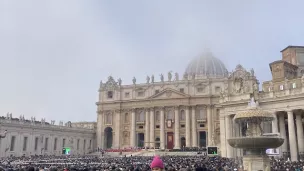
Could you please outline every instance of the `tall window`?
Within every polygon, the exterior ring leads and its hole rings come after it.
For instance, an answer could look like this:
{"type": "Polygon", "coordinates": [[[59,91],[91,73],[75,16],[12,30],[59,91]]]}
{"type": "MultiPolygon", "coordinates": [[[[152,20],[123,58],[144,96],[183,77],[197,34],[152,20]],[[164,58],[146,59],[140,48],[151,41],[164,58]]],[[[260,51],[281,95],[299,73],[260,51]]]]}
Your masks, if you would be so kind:
{"type": "Polygon", "coordinates": [[[112,99],[113,97],[113,91],[108,91],[107,93],[107,97],[108,99],[112,99]]]}
{"type": "Polygon", "coordinates": [[[78,138],[77,143],[77,150],[79,150],[79,148],[80,140],[78,138]]]}
{"type": "Polygon", "coordinates": [[[38,148],[38,144],[39,138],[38,137],[35,137],[35,150],[36,152],[38,148]]]}
{"type": "Polygon", "coordinates": [[[174,115],[172,110],[169,110],[167,114],[167,119],[169,120],[173,120],[174,119],[174,115]]]}
{"type": "Polygon", "coordinates": [[[23,144],[23,151],[27,151],[27,145],[28,137],[24,137],[23,144]]]}
{"type": "Polygon", "coordinates": [[[200,120],[206,120],[207,119],[206,110],[207,109],[199,109],[198,118],[200,120]]]}
{"type": "Polygon", "coordinates": [[[84,151],[86,147],[86,140],[84,140],[83,149],[84,151]]]}
{"type": "Polygon", "coordinates": [[[54,141],[54,150],[57,150],[57,138],[55,138],[54,141]]]}
{"type": "Polygon", "coordinates": [[[156,121],[160,121],[160,112],[158,111],[156,111],[156,116],[155,114],[156,118],[156,121]]]}
{"type": "Polygon", "coordinates": [[[65,146],[66,139],[63,139],[62,146],[62,147],[66,147],[65,146]]]}
{"type": "Polygon", "coordinates": [[[141,111],[137,114],[137,121],[141,122],[145,121],[145,115],[143,110],[141,111]]]}
{"type": "Polygon", "coordinates": [[[216,120],[219,120],[220,118],[220,109],[216,109],[216,120]]]}
{"type": "Polygon", "coordinates": [[[125,113],[124,123],[125,121],[125,123],[129,123],[129,113],[125,113]]]}
{"type": "Polygon", "coordinates": [[[48,149],[48,140],[50,139],[46,138],[45,139],[45,143],[44,146],[45,144],[44,149],[46,152],[48,149]]]}
{"type": "Polygon", "coordinates": [[[89,142],[89,149],[91,149],[92,141],[91,139],[89,142]]]}
{"type": "Polygon", "coordinates": [[[106,113],[106,124],[111,124],[112,122],[112,117],[111,113],[106,113]]]}
{"type": "Polygon", "coordinates": [[[15,143],[16,137],[14,136],[11,137],[11,142],[10,151],[14,151],[15,143]]]}
{"type": "Polygon", "coordinates": [[[185,111],[183,110],[181,110],[180,116],[180,120],[183,121],[185,120],[185,111]]]}

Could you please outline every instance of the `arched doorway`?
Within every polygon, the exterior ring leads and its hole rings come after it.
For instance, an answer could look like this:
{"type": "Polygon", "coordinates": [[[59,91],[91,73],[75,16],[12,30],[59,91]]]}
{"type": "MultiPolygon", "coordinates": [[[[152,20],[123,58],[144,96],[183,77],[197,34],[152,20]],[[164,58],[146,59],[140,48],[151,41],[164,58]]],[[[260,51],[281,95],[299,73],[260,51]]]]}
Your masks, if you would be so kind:
{"type": "Polygon", "coordinates": [[[144,141],[145,137],[144,139],[144,133],[138,133],[138,139],[137,146],[140,147],[144,147],[144,141]]]}
{"type": "Polygon", "coordinates": [[[207,143],[206,138],[207,138],[206,133],[205,131],[200,131],[199,134],[199,146],[202,147],[207,147],[207,143]]]}
{"type": "Polygon", "coordinates": [[[181,137],[180,142],[181,140],[181,147],[186,147],[186,141],[185,137],[181,137]]]}
{"type": "Polygon", "coordinates": [[[156,149],[160,148],[160,138],[157,137],[155,140],[155,148],[158,148],[156,149]]]}
{"type": "Polygon", "coordinates": [[[106,127],[104,131],[104,147],[107,149],[112,147],[113,137],[113,129],[110,127],[106,127]]]}

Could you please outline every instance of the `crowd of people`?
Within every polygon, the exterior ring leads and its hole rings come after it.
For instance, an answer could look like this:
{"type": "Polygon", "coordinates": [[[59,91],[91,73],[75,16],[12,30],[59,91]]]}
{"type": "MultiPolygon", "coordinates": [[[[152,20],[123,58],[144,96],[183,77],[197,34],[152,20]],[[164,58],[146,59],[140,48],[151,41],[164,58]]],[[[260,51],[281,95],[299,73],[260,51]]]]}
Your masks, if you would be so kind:
{"type": "MultiPolygon", "coordinates": [[[[162,171],[166,170],[171,171],[181,170],[190,171],[194,170],[213,171],[227,171],[242,170],[242,166],[241,159],[231,159],[219,157],[211,157],[199,155],[191,156],[160,156],[148,157],[144,156],[118,157],[102,157],[89,155],[91,156],[42,156],[20,157],[13,157],[0,159],[0,171],[40,171],[44,170],[57,171],[110,171],[146,171],[153,170],[162,171]]],[[[272,159],[271,165],[271,170],[278,171],[303,171],[304,162],[290,162],[279,159],[272,159]]]]}

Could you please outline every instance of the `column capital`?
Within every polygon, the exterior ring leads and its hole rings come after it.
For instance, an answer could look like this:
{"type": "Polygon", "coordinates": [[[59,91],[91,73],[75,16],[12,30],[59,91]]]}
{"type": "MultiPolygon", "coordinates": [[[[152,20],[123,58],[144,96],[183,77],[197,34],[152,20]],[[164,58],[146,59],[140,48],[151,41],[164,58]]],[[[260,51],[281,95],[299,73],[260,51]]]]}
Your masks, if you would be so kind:
{"type": "Polygon", "coordinates": [[[144,108],[145,112],[150,112],[150,108],[144,108]]]}
{"type": "Polygon", "coordinates": [[[291,109],[287,109],[286,111],[288,115],[293,114],[295,112],[291,109]]]}
{"type": "Polygon", "coordinates": [[[114,109],[115,113],[120,113],[124,110],[121,109],[114,109]]]}

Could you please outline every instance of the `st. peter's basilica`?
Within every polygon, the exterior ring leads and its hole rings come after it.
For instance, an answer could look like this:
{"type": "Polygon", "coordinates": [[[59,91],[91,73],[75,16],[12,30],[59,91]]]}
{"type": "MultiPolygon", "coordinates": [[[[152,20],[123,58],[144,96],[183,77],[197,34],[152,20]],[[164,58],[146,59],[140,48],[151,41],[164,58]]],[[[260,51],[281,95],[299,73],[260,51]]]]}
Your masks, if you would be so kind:
{"type": "Polygon", "coordinates": [[[56,125],[54,120],[49,123],[44,120],[38,122],[34,118],[27,120],[22,116],[14,119],[10,113],[5,117],[0,118],[0,131],[7,130],[7,136],[0,141],[0,156],[17,155],[48,154],[59,155],[61,147],[68,146],[72,148],[75,154],[85,154],[98,147],[103,149],[110,148],[119,148],[142,147],[166,149],[179,149],[185,147],[198,147],[217,146],[221,156],[226,157],[242,156],[242,150],[232,148],[227,142],[228,138],[234,136],[243,136],[247,126],[234,124],[233,118],[236,113],[246,110],[249,101],[253,97],[262,109],[273,113],[276,119],[272,122],[262,125],[264,132],[273,133],[279,133],[285,140],[283,145],[278,149],[279,155],[289,156],[293,162],[304,155],[303,121],[304,93],[304,47],[300,46],[289,46],[282,50],[282,59],[269,64],[272,79],[260,84],[255,75],[254,69],[247,70],[240,64],[236,66],[233,72],[229,72],[222,61],[210,53],[206,53],[199,57],[192,60],[186,67],[185,72],[181,75],[171,72],[155,76],[153,75],[147,76],[145,83],[138,83],[134,76],[132,85],[123,85],[121,79],[115,79],[109,76],[106,82],[101,82],[99,88],[99,100],[97,104],[97,122],[63,123],[56,125]]]}

